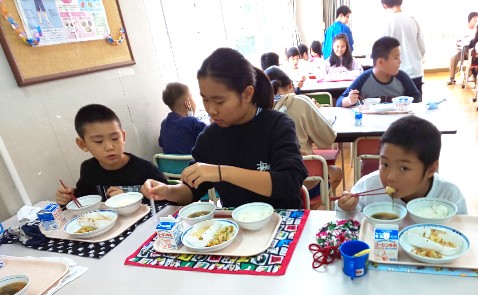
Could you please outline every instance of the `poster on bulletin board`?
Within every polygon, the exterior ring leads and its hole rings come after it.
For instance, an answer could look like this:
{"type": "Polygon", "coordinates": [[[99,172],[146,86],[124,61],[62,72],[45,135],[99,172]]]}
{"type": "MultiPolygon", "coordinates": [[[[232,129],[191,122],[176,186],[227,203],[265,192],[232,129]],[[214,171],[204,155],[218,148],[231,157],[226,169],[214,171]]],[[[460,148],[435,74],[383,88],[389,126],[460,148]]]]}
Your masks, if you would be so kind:
{"type": "Polygon", "coordinates": [[[104,38],[110,31],[104,6],[102,0],[14,0],[28,38],[33,38],[40,28],[42,33],[41,42],[37,45],[41,46],[82,41],[100,40],[104,38]]]}
{"type": "Polygon", "coordinates": [[[119,5],[118,0],[0,0],[0,10],[3,16],[0,20],[0,42],[17,84],[23,86],[115,68],[135,64],[119,5]]]}

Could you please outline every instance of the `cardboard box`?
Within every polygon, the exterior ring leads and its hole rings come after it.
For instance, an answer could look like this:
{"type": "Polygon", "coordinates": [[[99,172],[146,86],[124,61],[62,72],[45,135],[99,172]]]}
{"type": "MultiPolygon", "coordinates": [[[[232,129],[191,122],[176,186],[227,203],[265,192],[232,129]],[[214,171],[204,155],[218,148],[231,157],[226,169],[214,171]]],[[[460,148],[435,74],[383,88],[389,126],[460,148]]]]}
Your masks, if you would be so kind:
{"type": "Polygon", "coordinates": [[[166,249],[176,250],[182,246],[181,238],[181,234],[182,234],[184,230],[182,222],[179,221],[172,217],[161,217],[159,223],[156,228],[159,247],[166,249]]]}
{"type": "Polygon", "coordinates": [[[45,230],[53,230],[61,228],[64,225],[66,221],[63,215],[63,212],[59,205],[55,203],[50,203],[37,213],[37,216],[45,230]]]}

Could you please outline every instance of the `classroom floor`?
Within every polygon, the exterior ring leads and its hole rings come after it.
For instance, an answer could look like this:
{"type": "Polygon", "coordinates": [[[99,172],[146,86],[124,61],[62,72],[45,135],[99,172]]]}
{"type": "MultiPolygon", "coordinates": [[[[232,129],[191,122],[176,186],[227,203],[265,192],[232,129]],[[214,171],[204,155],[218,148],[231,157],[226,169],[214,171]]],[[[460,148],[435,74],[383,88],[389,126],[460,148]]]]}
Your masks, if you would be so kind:
{"type": "MultiPolygon", "coordinates": [[[[473,83],[468,83],[469,87],[465,90],[458,84],[447,86],[446,83],[449,79],[448,72],[441,72],[439,73],[429,73],[425,74],[423,89],[423,94],[424,98],[431,97],[438,99],[443,98],[447,98],[447,103],[452,104],[459,111],[457,116],[444,117],[443,120],[455,120],[457,124],[458,134],[442,136],[442,147],[440,161],[440,174],[458,185],[467,201],[469,214],[478,215],[478,110],[477,112],[478,103],[471,102],[475,94],[473,88],[473,83]]],[[[350,190],[353,185],[353,171],[350,165],[350,144],[344,144],[345,169],[344,173],[346,177],[346,190],[350,190]]],[[[337,196],[342,192],[342,183],[337,189],[337,196]]],[[[340,167],[340,157],[336,165],[340,167]]]]}

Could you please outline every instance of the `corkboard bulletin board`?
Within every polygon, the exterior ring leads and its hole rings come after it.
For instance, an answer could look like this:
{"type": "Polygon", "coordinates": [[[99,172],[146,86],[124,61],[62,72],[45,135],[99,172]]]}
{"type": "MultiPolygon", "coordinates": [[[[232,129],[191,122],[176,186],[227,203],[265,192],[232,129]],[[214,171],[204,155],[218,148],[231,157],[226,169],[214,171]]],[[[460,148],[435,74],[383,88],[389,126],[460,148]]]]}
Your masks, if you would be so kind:
{"type": "MultiPolygon", "coordinates": [[[[93,72],[135,64],[133,56],[127,36],[121,45],[113,45],[105,40],[86,41],[54,45],[32,47],[31,45],[23,42],[15,33],[6,19],[0,15],[0,42],[7,58],[18,85],[22,86],[74,76],[85,74],[93,72]]],[[[120,28],[125,28],[119,5],[117,0],[102,0],[105,9],[110,30],[114,39],[118,39],[120,35],[120,28]]],[[[19,15],[13,0],[4,0],[7,9],[17,23],[23,28],[19,15]]]]}

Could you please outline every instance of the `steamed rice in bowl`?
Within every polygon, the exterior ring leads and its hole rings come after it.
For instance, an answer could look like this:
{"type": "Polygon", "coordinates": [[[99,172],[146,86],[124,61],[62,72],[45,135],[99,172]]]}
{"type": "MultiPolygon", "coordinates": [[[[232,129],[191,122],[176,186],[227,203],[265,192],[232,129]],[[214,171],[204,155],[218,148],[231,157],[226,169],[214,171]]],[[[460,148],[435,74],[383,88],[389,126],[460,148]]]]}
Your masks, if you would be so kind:
{"type": "Polygon", "coordinates": [[[244,210],[240,212],[239,212],[236,217],[238,221],[245,222],[254,222],[259,221],[266,218],[271,214],[271,210],[244,210]]]}
{"type": "Polygon", "coordinates": [[[456,205],[450,201],[442,199],[422,198],[418,198],[411,201],[407,203],[407,208],[413,221],[417,223],[434,223],[438,224],[443,223],[451,219],[457,213],[458,209],[456,205]]]}
{"type": "Polygon", "coordinates": [[[232,212],[232,216],[234,220],[238,223],[240,227],[245,229],[254,231],[259,230],[265,226],[270,220],[275,209],[269,204],[260,202],[255,202],[242,205],[238,207],[232,212]]]}
{"type": "Polygon", "coordinates": [[[426,207],[418,209],[415,213],[417,215],[421,217],[430,218],[443,218],[447,216],[448,214],[448,208],[443,205],[433,205],[430,207],[426,207]]]}

